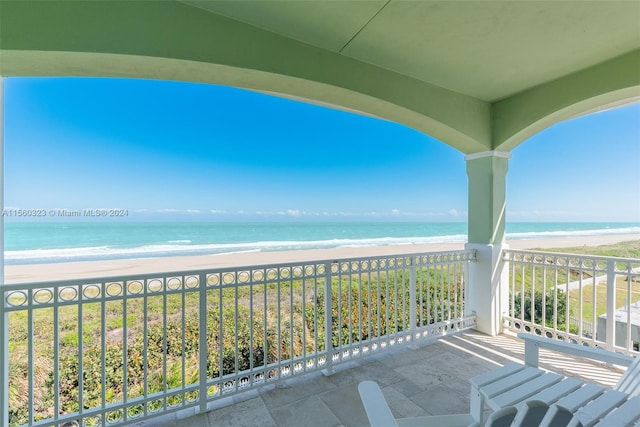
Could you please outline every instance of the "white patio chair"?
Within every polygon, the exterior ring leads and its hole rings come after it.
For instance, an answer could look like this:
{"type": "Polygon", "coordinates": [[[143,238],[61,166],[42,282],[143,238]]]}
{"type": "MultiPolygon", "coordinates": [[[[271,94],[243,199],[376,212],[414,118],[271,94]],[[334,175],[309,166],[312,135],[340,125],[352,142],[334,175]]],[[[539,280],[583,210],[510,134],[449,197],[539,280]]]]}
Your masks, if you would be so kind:
{"type": "Polygon", "coordinates": [[[480,425],[503,426],[558,426],[589,427],[598,424],[605,426],[632,426],[640,422],[640,359],[595,348],[591,348],[526,334],[518,334],[525,342],[525,365],[512,363],[471,379],[471,414],[462,414],[395,419],[377,384],[371,381],[363,381],[358,387],[361,399],[372,427],[415,426],[443,426],[447,427],[480,425]],[[628,367],[626,371],[612,391],[594,384],[585,384],[573,378],[567,378],[538,369],[538,348],[543,348],[628,367]],[[485,402],[494,411],[484,424],[483,413],[485,402]]]}
{"type": "Polygon", "coordinates": [[[377,383],[373,381],[364,381],[358,384],[358,391],[366,413],[372,427],[400,427],[423,426],[459,427],[474,426],[474,421],[470,414],[465,414],[434,416],[395,419],[377,383]]]}
{"type": "MultiPolygon", "coordinates": [[[[395,419],[377,383],[370,381],[364,381],[359,384],[358,389],[364,407],[371,426],[373,427],[480,427],[480,423],[473,420],[471,414],[463,414],[415,417],[395,419]]],[[[487,419],[484,427],[524,427],[537,426],[549,407],[544,402],[536,401],[530,401],[519,409],[514,406],[504,407],[492,413],[487,419]]]]}
{"type": "Polygon", "coordinates": [[[605,426],[633,425],[640,420],[640,406],[627,403],[636,401],[634,396],[640,396],[640,359],[600,349],[573,344],[529,334],[522,333],[517,335],[525,341],[525,365],[509,364],[490,372],[472,378],[471,411],[473,418],[481,423],[485,402],[492,410],[498,410],[505,406],[520,405],[524,402],[537,400],[552,407],[549,411],[537,410],[538,415],[543,414],[540,425],[560,426],[571,425],[588,427],[600,423],[605,426]],[[627,366],[627,370],[611,391],[595,384],[587,384],[572,378],[568,378],[538,369],[539,349],[544,348],[574,356],[592,359],[612,364],[627,366]]]}

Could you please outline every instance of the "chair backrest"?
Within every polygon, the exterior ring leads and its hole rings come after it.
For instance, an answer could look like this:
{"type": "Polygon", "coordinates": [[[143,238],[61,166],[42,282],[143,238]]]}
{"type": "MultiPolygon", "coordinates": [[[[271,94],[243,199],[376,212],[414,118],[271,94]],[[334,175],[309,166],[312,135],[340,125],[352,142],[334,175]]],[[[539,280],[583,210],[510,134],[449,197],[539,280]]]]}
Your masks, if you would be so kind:
{"type": "Polygon", "coordinates": [[[539,426],[544,417],[549,409],[549,405],[545,402],[540,400],[528,400],[520,407],[512,424],[514,426],[539,426]]]}
{"type": "Polygon", "coordinates": [[[512,406],[508,406],[500,409],[494,412],[488,417],[484,427],[511,427],[512,423],[516,416],[518,411],[516,407],[512,406]]]}
{"type": "Polygon", "coordinates": [[[557,404],[555,404],[550,407],[541,421],[537,425],[540,427],[567,426],[572,420],[573,416],[572,412],[566,408],[557,404]]]}
{"type": "Polygon", "coordinates": [[[640,357],[636,357],[634,361],[629,365],[625,373],[620,379],[614,388],[614,390],[620,391],[628,394],[632,396],[640,396],[640,357]]]}

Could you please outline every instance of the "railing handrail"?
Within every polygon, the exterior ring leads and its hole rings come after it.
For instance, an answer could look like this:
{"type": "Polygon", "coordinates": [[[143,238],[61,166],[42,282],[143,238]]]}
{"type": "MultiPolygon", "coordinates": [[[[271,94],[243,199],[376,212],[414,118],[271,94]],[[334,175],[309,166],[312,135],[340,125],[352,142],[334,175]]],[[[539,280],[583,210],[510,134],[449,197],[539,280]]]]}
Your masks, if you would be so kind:
{"type": "Polygon", "coordinates": [[[592,260],[605,261],[614,261],[624,263],[640,263],[640,259],[636,258],[628,258],[611,256],[607,256],[584,254],[557,252],[538,250],[514,249],[503,249],[503,254],[515,253],[526,254],[544,255],[553,256],[560,256],[576,258],[583,258],[592,260]]]}

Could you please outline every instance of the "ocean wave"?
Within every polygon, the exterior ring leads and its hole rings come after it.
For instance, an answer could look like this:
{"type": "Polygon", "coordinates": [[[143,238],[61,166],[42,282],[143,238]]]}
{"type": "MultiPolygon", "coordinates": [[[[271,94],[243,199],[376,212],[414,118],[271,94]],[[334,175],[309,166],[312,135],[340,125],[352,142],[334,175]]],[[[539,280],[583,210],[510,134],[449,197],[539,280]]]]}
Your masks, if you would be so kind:
{"type": "Polygon", "coordinates": [[[315,249],[339,247],[355,247],[401,245],[450,242],[463,242],[466,238],[465,234],[433,237],[390,237],[359,239],[336,239],[301,241],[271,241],[217,244],[179,244],[175,243],[169,244],[146,245],[135,247],[116,247],[102,246],[56,249],[12,250],[5,251],[5,260],[9,264],[35,262],[58,262],[126,258],[211,254],[222,254],[248,252],[294,250],[315,249]]]}
{"type": "MultiPolygon", "coordinates": [[[[451,235],[433,236],[357,238],[338,238],[319,240],[272,240],[237,243],[215,243],[195,244],[189,239],[170,240],[162,244],[154,244],[131,247],[105,246],[97,246],[70,248],[18,250],[8,250],[4,252],[6,264],[22,264],[115,259],[162,257],[167,256],[244,253],[248,252],[322,249],[339,247],[346,248],[399,245],[466,242],[467,234],[449,234],[451,235]]],[[[568,230],[514,232],[506,234],[507,240],[514,240],[555,237],[592,236],[618,234],[640,234],[640,226],[631,226],[623,228],[574,229],[568,230]]]]}

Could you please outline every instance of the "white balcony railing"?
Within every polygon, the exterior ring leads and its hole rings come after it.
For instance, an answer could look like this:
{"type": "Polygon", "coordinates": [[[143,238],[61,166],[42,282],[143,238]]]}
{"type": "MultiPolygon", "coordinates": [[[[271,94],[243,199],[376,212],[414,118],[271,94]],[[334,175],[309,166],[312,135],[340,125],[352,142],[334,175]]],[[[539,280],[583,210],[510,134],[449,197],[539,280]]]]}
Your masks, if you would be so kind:
{"type": "Polygon", "coordinates": [[[475,326],[474,316],[464,317],[465,274],[467,263],[475,259],[475,251],[432,253],[309,262],[25,284],[4,285],[0,328],[5,332],[2,339],[2,384],[8,384],[0,400],[9,412],[9,425],[46,426],[75,422],[81,425],[123,425],[180,410],[206,411],[210,402],[280,380],[319,369],[331,372],[333,366],[370,353],[475,326]]]}
{"type": "Polygon", "coordinates": [[[505,250],[503,256],[509,272],[509,281],[506,285],[509,289],[509,311],[504,317],[505,327],[515,331],[526,331],[587,345],[601,347],[630,354],[637,354],[640,336],[640,259],[633,259],[515,250],[505,250]]]}

